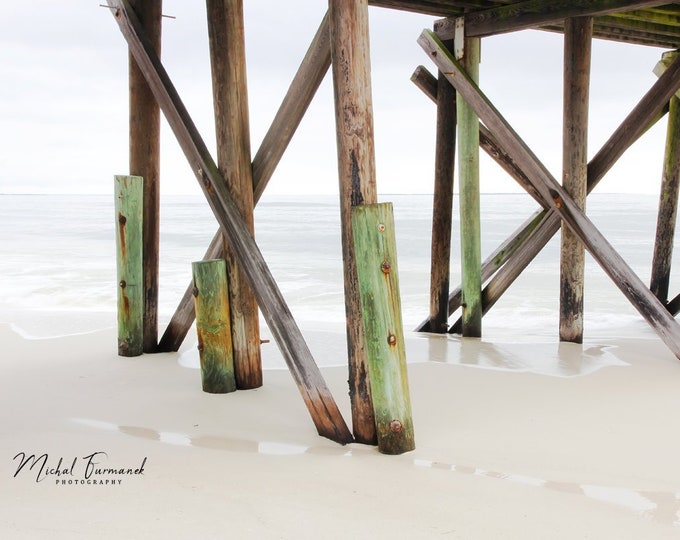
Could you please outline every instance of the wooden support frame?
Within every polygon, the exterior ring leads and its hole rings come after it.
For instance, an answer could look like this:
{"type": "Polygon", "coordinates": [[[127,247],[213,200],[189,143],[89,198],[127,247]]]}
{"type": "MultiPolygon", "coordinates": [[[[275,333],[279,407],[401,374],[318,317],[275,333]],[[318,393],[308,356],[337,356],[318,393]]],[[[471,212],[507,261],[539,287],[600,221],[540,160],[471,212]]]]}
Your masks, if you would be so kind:
{"type": "Polygon", "coordinates": [[[354,441],[352,436],[283,298],[273,277],[236,205],[225,187],[223,178],[170,80],[147,38],[128,0],[107,0],[116,21],[165,116],[189,162],[220,225],[222,231],[234,249],[239,263],[256,297],[264,316],[296,383],[319,434],[342,444],[354,441]]]}
{"type": "MultiPolygon", "coordinates": [[[[491,131],[495,133],[504,148],[522,168],[544,202],[548,202],[579,238],[603,269],[648,322],[675,355],[680,358],[680,326],[611,246],[600,232],[581,211],[571,198],[550,174],[544,166],[509,125],[446,49],[434,33],[425,29],[417,41],[420,45],[471,106],[491,131]]],[[[674,64],[668,71],[674,70],[674,64]]]]}
{"type": "MultiPolygon", "coordinates": [[[[243,0],[206,0],[207,22],[211,65],[218,166],[228,189],[247,225],[250,233],[254,234],[254,208],[246,72],[243,0]]],[[[234,365],[236,382],[239,389],[250,389],[262,386],[262,368],[260,346],[259,317],[257,303],[236,260],[236,255],[225,238],[224,247],[224,257],[227,269],[234,365]]]]}
{"type": "MultiPolygon", "coordinates": [[[[129,174],[144,178],[143,252],[142,256],[143,274],[144,313],[143,318],[143,351],[149,353],[156,352],[158,340],[159,262],[160,215],[160,110],[151,90],[132,55],[129,55],[129,92],[130,96],[129,117],[129,174]]],[[[162,20],[162,0],[131,0],[131,5],[138,17],[156,53],[160,58],[161,48],[162,20]]]]}
{"type": "MultiPolygon", "coordinates": [[[[585,211],[587,191],[587,151],[590,73],[593,21],[591,17],[578,17],[565,20],[564,49],[563,147],[562,185],[580,209],[585,211]]],[[[584,322],[585,250],[578,238],[568,227],[562,226],[560,266],[559,336],[561,341],[583,343],[584,322]]]]}
{"type": "Polygon", "coordinates": [[[351,207],[377,203],[374,138],[370,68],[370,54],[367,0],[329,0],[331,51],[336,125],[342,246],[343,256],[345,304],[346,314],[350,396],[354,434],[356,441],[374,445],[377,441],[374,416],[367,371],[367,362],[362,319],[362,312],[351,227],[351,207]]]}
{"type": "MultiPolygon", "coordinates": [[[[252,162],[253,194],[254,205],[258,202],[274,172],[276,167],[293,136],[330,66],[330,40],[328,14],[326,14],[297,72],[281,105],[252,162]]],[[[190,282],[159,343],[159,350],[164,351],[177,351],[185,338],[195,319],[194,304],[192,294],[193,287],[190,282]]],[[[224,253],[221,230],[217,230],[204,256],[204,260],[222,258],[224,253]]]]}
{"type": "MultiPolygon", "coordinates": [[[[677,63],[672,72],[664,72],[614,132],[588,164],[588,194],[592,191],[609,170],[633,143],[666,114],[668,101],[680,86],[680,67],[677,63]]],[[[507,240],[504,244],[516,241],[512,256],[504,260],[494,260],[496,251],[484,263],[482,269],[484,282],[497,272],[483,290],[484,314],[489,310],[526,267],[538,254],[559,229],[560,221],[553,209],[538,215],[535,230],[522,227],[518,230],[530,233],[522,240],[517,233],[507,240]]],[[[506,153],[498,147],[487,151],[512,177],[530,193],[533,188],[527,189],[528,180],[524,174],[506,153]]],[[[431,100],[436,101],[436,79],[421,65],[414,73],[412,80],[431,100]]],[[[460,288],[452,290],[449,299],[449,316],[460,306],[460,288]]],[[[668,304],[668,311],[675,315],[680,309],[680,295],[668,304]]],[[[461,323],[460,319],[450,327],[449,333],[461,333],[461,323]]],[[[427,320],[416,327],[417,331],[428,331],[427,320]]],[[[482,124],[480,140],[484,149],[484,128],[482,124]]],[[[524,223],[532,223],[530,218],[524,223]]],[[[541,200],[537,202],[545,206],[541,200]]]]}

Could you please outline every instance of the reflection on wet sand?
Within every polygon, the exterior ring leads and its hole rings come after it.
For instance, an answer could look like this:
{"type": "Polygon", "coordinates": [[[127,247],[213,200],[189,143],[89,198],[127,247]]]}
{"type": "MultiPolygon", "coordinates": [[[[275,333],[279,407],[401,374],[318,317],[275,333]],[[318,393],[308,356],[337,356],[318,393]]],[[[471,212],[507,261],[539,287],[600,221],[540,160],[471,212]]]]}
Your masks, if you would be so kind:
{"type": "MultiPolygon", "coordinates": [[[[445,472],[476,476],[550,490],[566,494],[583,496],[589,499],[613,505],[659,523],[670,524],[680,528],[680,492],[645,491],[626,488],[564,482],[556,482],[529,476],[491,471],[467,465],[454,464],[417,458],[405,454],[396,458],[406,463],[410,462],[416,467],[440,470],[445,472]]],[[[119,426],[115,424],[92,419],[74,418],[73,422],[93,428],[119,432],[129,436],[175,445],[186,446],[222,451],[284,456],[308,454],[348,457],[373,454],[378,451],[371,447],[352,445],[348,447],[334,446],[306,446],[270,441],[253,441],[225,437],[204,435],[192,437],[187,434],[174,432],[161,432],[149,428],[136,426],[119,426]]]]}

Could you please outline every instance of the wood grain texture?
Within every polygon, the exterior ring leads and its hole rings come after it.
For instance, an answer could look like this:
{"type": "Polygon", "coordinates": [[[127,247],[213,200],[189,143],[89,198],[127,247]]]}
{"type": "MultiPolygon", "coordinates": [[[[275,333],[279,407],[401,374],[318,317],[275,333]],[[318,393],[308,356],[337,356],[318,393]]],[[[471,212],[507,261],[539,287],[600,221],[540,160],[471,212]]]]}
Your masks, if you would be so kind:
{"type": "MultiPolygon", "coordinates": [[[[129,60],[129,174],[144,177],[143,256],[144,288],[144,299],[143,344],[144,352],[156,352],[158,337],[159,259],[160,213],[160,109],[152,92],[131,54],[129,60]]],[[[130,3],[147,34],[155,52],[160,57],[161,52],[162,16],[162,0],[132,0],[130,3]]]]}
{"type": "MultiPolygon", "coordinates": [[[[243,0],[207,0],[207,20],[211,65],[218,166],[228,189],[251,234],[254,234],[253,199],[253,186],[251,160],[243,12],[243,0]]],[[[234,362],[237,385],[241,389],[251,389],[262,386],[262,368],[260,347],[259,314],[256,300],[238,264],[236,254],[225,238],[224,253],[229,279],[229,293],[234,362]]]]}
{"type": "Polygon", "coordinates": [[[408,379],[399,287],[395,229],[391,202],[380,204],[356,206],[352,210],[352,226],[357,266],[367,357],[367,363],[371,386],[372,401],[374,409],[379,451],[388,454],[399,454],[415,449],[408,379]]]}
{"type": "Polygon", "coordinates": [[[143,178],[138,176],[115,176],[114,180],[117,277],[117,286],[118,355],[123,356],[138,356],[143,353],[144,345],[144,282],[142,254],[143,250],[143,178]]]}
{"type": "Polygon", "coordinates": [[[358,442],[372,444],[376,442],[375,424],[367,371],[361,307],[351,226],[351,208],[355,206],[377,202],[373,116],[370,69],[370,50],[368,28],[368,5],[366,0],[330,0],[329,5],[332,67],[335,111],[343,259],[345,303],[347,331],[350,396],[354,436],[358,442]]]}
{"type": "Polygon", "coordinates": [[[228,294],[226,263],[223,258],[192,263],[192,269],[194,288],[193,294],[195,304],[196,320],[202,389],[208,393],[227,393],[236,391],[237,387],[235,372],[229,299],[228,294]]]}

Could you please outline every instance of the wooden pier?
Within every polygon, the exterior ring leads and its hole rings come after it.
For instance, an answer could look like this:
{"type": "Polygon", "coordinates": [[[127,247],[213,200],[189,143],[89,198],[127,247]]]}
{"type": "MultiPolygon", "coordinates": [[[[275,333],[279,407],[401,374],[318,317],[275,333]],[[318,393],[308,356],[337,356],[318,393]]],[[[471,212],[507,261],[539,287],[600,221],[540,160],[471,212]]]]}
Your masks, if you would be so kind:
{"type": "Polygon", "coordinates": [[[585,0],[328,0],[328,10],[258,151],[251,157],[242,0],[206,0],[218,155],[212,157],[160,61],[162,0],[106,0],[130,51],[130,175],[143,177],[143,303],[136,352],[177,351],[195,320],[193,284],[189,284],[167,329],[158,342],[159,193],[162,188],[158,154],[160,111],[165,115],[220,225],[204,259],[225,259],[228,283],[231,342],[236,387],[244,390],[262,385],[258,308],[262,312],[298,386],[319,434],[338,442],[379,443],[382,451],[396,454],[414,447],[405,363],[398,346],[402,341],[396,261],[382,260],[383,239],[371,239],[369,220],[375,215],[379,181],[376,177],[371,83],[368,5],[436,16],[433,29],[414,28],[412,38],[423,48],[423,66],[416,66],[411,79],[437,107],[435,175],[432,181],[434,200],[432,230],[430,302],[418,331],[459,333],[465,338],[483,336],[482,318],[556,232],[561,229],[560,323],[555,335],[562,341],[583,342],[584,252],[588,251],[674,354],[680,358],[680,327],[674,318],[680,307],[680,294],[669,301],[671,262],[680,183],[680,148],[678,92],[680,85],[680,4],[660,1],[585,0]],[[347,426],[254,240],[253,210],[328,70],[333,78],[341,219],[352,430],[347,426]],[[549,171],[486,96],[477,69],[485,36],[535,29],[564,34],[564,84],[563,99],[563,168],[558,178],[549,171]],[[668,127],[657,232],[649,287],[637,276],[587,217],[586,198],[628,148],[668,112],[668,127]],[[590,54],[592,39],[605,39],[658,48],[663,59],[657,80],[593,158],[587,161],[590,54]],[[483,261],[480,248],[479,165],[480,148],[537,201],[540,209],[483,261]],[[449,282],[452,234],[461,234],[461,285],[452,288],[449,282]],[[455,158],[460,161],[461,231],[452,231],[455,158]],[[403,367],[396,371],[393,355],[403,367]]]}

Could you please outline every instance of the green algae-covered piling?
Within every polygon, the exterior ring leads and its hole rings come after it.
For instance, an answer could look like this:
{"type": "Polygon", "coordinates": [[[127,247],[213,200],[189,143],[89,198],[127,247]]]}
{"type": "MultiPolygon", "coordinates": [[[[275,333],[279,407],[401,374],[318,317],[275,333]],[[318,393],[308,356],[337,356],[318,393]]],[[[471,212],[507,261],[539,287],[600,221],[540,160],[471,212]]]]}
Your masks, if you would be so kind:
{"type": "Polygon", "coordinates": [[[143,353],[143,345],[144,288],[142,254],[143,184],[143,178],[138,176],[115,176],[115,206],[117,266],[118,298],[118,355],[123,356],[137,356],[143,353]]]}
{"type": "MultiPolygon", "coordinates": [[[[466,337],[481,337],[482,329],[481,262],[481,227],[480,204],[479,171],[479,120],[470,106],[462,99],[457,99],[458,137],[460,188],[460,224],[463,320],[462,335],[466,337]]],[[[464,68],[474,81],[479,80],[480,44],[479,38],[466,38],[465,43],[463,61],[464,68]]]]}
{"type": "Polygon", "coordinates": [[[357,206],[352,209],[352,224],[363,319],[368,371],[376,423],[379,451],[386,454],[399,454],[415,449],[401,312],[393,215],[391,203],[357,206]]]}
{"type": "Polygon", "coordinates": [[[226,262],[222,259],[192,262],[194,286],[194,296],[202,385],[203,391],[211,393],[228,393],[236,390],[228,292],[226,268],[226,262]]]}

